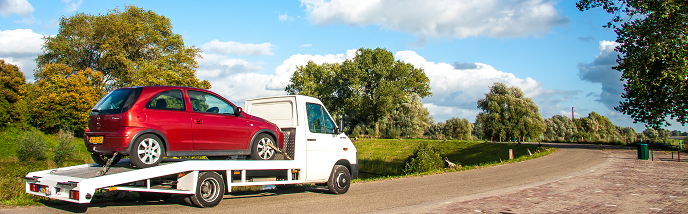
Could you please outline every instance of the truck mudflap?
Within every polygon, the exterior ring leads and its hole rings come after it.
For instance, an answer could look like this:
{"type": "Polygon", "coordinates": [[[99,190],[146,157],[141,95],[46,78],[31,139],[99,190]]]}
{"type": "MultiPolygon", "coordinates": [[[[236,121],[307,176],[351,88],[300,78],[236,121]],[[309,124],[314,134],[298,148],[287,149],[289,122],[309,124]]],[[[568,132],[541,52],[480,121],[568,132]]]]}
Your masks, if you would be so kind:
{"type": "Polygon", "coordinates": [[[358,177],[359,171],[359,164],[352,164],[350,165],[351,167],[351,179],[356,179],[358,177]]]}

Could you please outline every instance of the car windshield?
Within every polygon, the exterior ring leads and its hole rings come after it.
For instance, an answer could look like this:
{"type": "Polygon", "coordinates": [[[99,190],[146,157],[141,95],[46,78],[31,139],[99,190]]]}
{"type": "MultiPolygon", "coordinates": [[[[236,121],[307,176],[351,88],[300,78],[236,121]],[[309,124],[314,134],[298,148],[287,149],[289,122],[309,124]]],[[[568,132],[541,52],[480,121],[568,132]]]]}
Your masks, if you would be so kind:
{"type": "Polygon", "coordinates": [[[92,110],[92,112],[100,114],[110,114],[121,113],[125,103],[130,94],[135,90],[133,89],[119,89],[109,93],[105,96],[96,104],[92,110]]]}

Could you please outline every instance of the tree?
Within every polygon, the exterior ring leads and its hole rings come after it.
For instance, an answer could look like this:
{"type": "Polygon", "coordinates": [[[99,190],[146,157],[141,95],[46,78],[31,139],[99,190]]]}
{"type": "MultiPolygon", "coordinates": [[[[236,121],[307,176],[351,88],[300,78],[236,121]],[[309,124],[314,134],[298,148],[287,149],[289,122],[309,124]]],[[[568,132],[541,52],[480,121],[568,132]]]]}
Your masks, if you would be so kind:
{"type": "Polygon", "coordinates": [[[352,127],[358,124],[363,123],[375,126],[375,132],[379,132],[379,122],[404,103],[408,103],[413,94],[423,98],[431,95],[428,78],[422,68],[416,68],[410,64],[399,61],[395,61],[392,53],[386,49],[378,48],[374,49],[360,48],[353,59],[348,59],[341,64],[337,63],[320,65],[310,62],[304,66],[299,66],[290,79],[291,83],[284,89],[289,94],[297,94],[311,96],[321,99],[330,111],[336,114],[344,114],[344,118],[352,127]]]}
{"type": "Polygon", "coordinates": [[[464,118],[460,119],[455,117],[452,117],[446,121],[445,129],[446,129],[445,133],[447,137],[451,137],[453,139],[466,140],[470,140],[472,139],[471,134],[471,132],[473,128],[473,124],[468,121],[468,120],[464,118]]]}
{"type": "Polygon", "coordinates": [[[569,141],[575,141],[575,135],[578,134],[578,130],[576,124],[568,117],[561,115],[555,115],[550,118],[544,119],[546,126],[546,130],[544,133],[544,137],[549,140],[554,141],[558,141],[562,142],[569,141]]]}
{"type": "Polygon", "coordinates": [[[642,133],[646,139],[651,139],[653,140],[658,137],[658,132],[654,129],[650,127],[647,127],[642,133]]]}
{"type": "Polygon", "coordinates": [[[25,93],[25,77],[16,65],[13,65],[5,62],[4,60],[0,59],[0,113],[0,125],[14,122],[18,122],[22,120],[22,112],[20,107],[21,101],[25,93]]]}
{"type": "Polygon", "coordinates": [[[643,0],[581,0],[576,5],[578,9],[582,11],[601,6],[606,12],[613,14],[613,18],[605,27],[614,29],[617,35],[616,42],[621,44],[615,49],[621,54],[617,60],[618,64],[614,69],[622,72],[621,80],[625,81],[623,99],[615,109],[633,118],[635,122],[642,122],[647,126],[655,129],[671,125],[666,121],[667,117],[684,125],[688,122],[688,92],[688,82],[686,78],[688,74],[688,40],[685,39],[688,28],[688,1],[681,1],[669,0],[665,1],[643,0]],[[620,28],[615,24],[620,23],[620,28]],[[628,21],[624,20],[628,16],[628,21]]]}
{"type": "Polygon", "coordinates": [[[185,46],[181,35],[172,32],[172,25],[169,19],[156,13],[133,6],[127,6],[123,12],[115,9],[106,14],[96,15],[80,13],[67,18],[61,18],[58,34],[54,36],[44,38],[43,53],[36,59],[39,71],[49,64],[63,64],[73,69],[73,73],[86,70],[99,71],[104,75],[102,79],[106,91],[110,91],[120,87],[150,85],[172,85],[198,87],[207,89],[211,87],[207,80],[199,81],[195,75],[195,70],[198,66],[196,60],[200,55],[200,48],[185,46]]]}
{"type": "Polygon", "coordinates": [[[61,128],[66,128],[78,132],[83,132],[87,124],[87,120],[91,109],[101,97],[105,95],[105,91],[103,91],[103,76],[100,72],[89,69],[80,70],[75,73],[71,67],[64,65],[51,63],[44,66],[35,73],[36,82],[30,91],[30,101],[27,102],[32,106],[28,113],[30,117],[29,121],[32,125],[45,131],[55,133],[61,128]]]}
{"type": "Polygon", "coordinates": [[[485,98],[481,99],[477,102],[477,106],[482,110],[477,116],[476,121],[482,124],[482,128],[485,138],[489,137],[495,140],[506,140],[514,138],[521,140],[525,137],[538,138],[545,130],[545,124],[538,107],[532,99],[524,97],[523,93],[519,87],[509,87],[502,83],[496,83],[490,87],[490,92],[485,95],[485,98]]]}
{"type": "Polygon", "coordinates": [[[434,122],[427,108],[424,108],[421,99],[418,95],[412,94],[407,98],[408,102],[399,104],[395,110],[390,113],[387,117],[381,120],[380,127],[380,132],[382,132],[384,137],[392,138],[405,137],[417,137],[423,135],[424,131],[434,122]]]}

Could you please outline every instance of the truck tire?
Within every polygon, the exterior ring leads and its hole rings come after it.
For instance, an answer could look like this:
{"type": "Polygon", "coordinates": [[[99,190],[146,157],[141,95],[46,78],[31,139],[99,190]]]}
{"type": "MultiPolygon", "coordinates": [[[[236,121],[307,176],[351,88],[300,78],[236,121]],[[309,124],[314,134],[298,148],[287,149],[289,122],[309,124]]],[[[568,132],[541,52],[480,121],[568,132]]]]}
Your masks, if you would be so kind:
{"type": "Polygon", "coordinates": [[[251,159],[256,160],[272,160],[275,158],[277,151],[268,146],[268,144],[272,144],[277,147],[278,146],[270,135],[264,133],[258,135],[254,140],[252,146],[251,155],[251,159]]]}
{"type": "Polygon", "coordinates": [[[134,143],[130,151],[130,160],[133,165],[138,168],[145,168],[149,167],[156,166],[160,163],[163,158],[165,153],[162,142],[156,135],[150,134],[144,134],[137,138],[134,143]]]}
{"type": "Polygon", "coordinates": [[[339,165],[335,165],[328,180],[327,184],[329,191],[333,194],[343,194],[347,192],[350,186],[351,180],[351,176],[349,170],[345,166],[339,165]]]}
{"type": "Polygon", "coordinates": [[[194,195],[190,195],[185,201],[193,203],[193,205],[203,208],[206,207],[213,207],[219,204],[223,198],[225,191],[225,185],[221,175],[215,172],[202,172],[199,177],[196,190],[194,195]]]}
{"type": "MultiPolygon", "coordinates": [[[[96,153],[92,153],[91,156],[94,162],[99,165],[106,165],[107,161],[113,156],[104,155],[96,153]]],[[[111,164],[112,165],[114,165],[118,163],[122,157],[121,155],[117,155],[113,160],[111,164]]]]}

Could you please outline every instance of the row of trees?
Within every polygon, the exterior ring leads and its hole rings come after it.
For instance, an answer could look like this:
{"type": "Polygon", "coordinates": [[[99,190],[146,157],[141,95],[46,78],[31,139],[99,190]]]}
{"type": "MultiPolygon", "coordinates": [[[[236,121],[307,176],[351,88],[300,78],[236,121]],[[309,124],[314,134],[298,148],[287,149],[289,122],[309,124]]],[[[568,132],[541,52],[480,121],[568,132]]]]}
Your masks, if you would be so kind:
{"type": "Polygon", "coordinates": [[[164,16],[132,6],[127,6],[124,12],[116,9],[106,14],[95,15],[82,13],[69,17],[62,17],[57,35],[44,38],[43,53],[36,59],[38,66],[34,72],[35,82],[27,83],[22,71],[16,66],[0,60],[0,112],[8,112],[0,115],[0,123],[5,124],[18,123],[31,125],[47,132],[54,133],[63,128],[82,133],[86,126],[88,114],[97,101],[108,92],[121,87],[152,85],[173,85],[210,88],[210,82],[196,78],[195,71],[197,66],[196,58],[200,57],[200,48],[184,46],[181,35],[173,33],[170,20],[164,16]]]}

